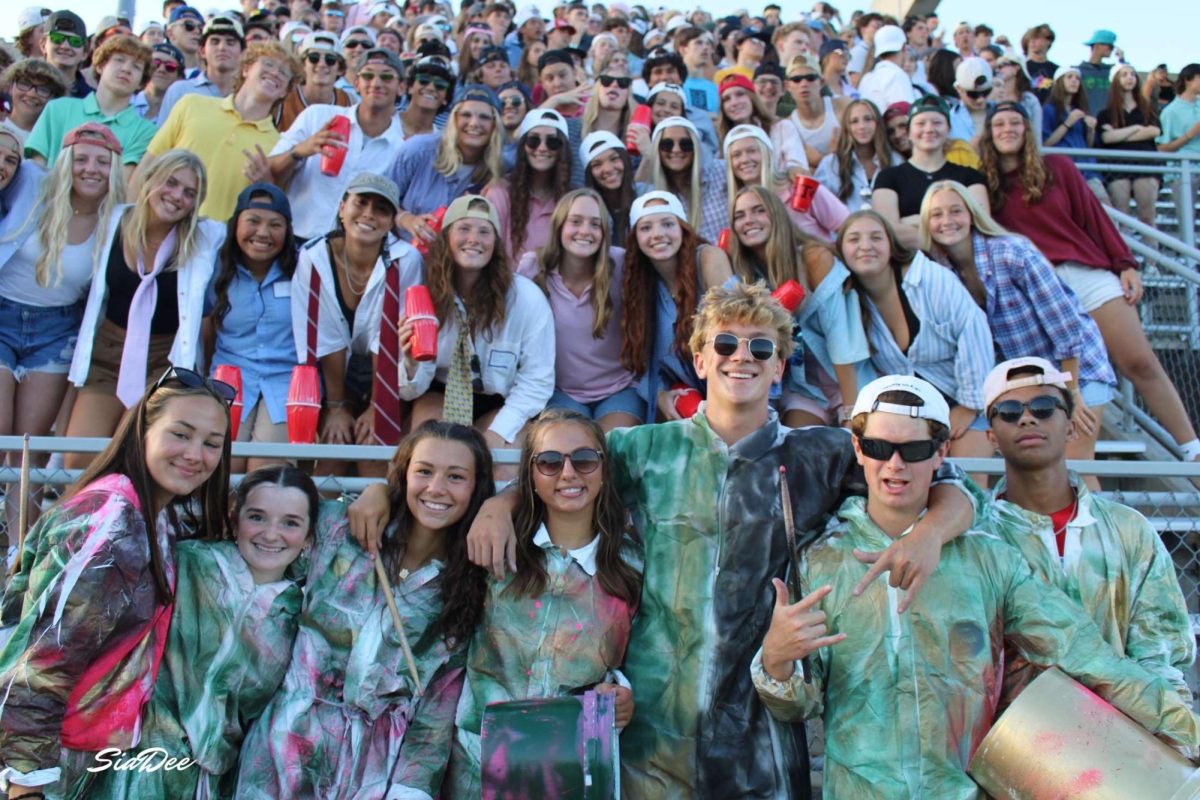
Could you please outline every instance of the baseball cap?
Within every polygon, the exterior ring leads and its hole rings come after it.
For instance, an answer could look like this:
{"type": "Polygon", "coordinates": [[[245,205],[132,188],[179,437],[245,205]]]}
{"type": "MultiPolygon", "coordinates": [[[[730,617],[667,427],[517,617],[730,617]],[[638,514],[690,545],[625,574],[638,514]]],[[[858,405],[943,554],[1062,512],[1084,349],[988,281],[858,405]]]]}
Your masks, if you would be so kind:
{"type": "Polygon", "coordinates": [[[514,26],[518,29],[522,27],[525,23],[533,19],[538,18],[546,22],[550,21],[544,17],[536,5],[527,5],[519,10],[513,21],[514,26]]]}
{"type": "Polygon", "coordinates": [[[488,45],[482,51],[480,57],[480,63],[485,64],[494,61],[501,61],[508,62],[508,57],[506,48],[498,45],[488,45]]]}
{"type": "Polygon", "coordinates": [[[120,155],[123,148],[116,136],[107,126],[94,122],[89,122],[78,126],[67,133],[63,140],[62,145],[64,149],[81,142],[99,145],[106,148],[115,154],[120,155]]]}
{"type": "Polygon", "coordinates": [[[663,92],[669,92],[677,95],[681,100],[686,108],[687,102],[687,98],[683,88],[679,84],[669,83],[664,81],[658,83],[651,87],[646,97],[647,104],[650,104],[654,97],[663,92]]]}
{"type": "Polygon", "coordinates": [[[352,26],[341,33],[341,43],[344,45],[348,40],[359,37],[363,37],[370,41],[373,46],[376,41],[376,34],[372,28],[365,26],[352,26]]]}
{"type": "Polygon", "coordinates": [[[500,227],[498,215],[494,206],[487,198],[480,195],[464,195],[454,200],[447,209],[442,221],[442,229],[446,230],[454,223],[463,219],[481,219],[490,222],[495,230],[499,233],[500,227]]]}
{"type": "Polygon", "coordinates": [[[345,194],[371,194],[381,197],[389,202],[395,209],[399,209],[399,189],[396,183],[389,178],[375,173],[367,172],[361,172],[353,177],[345,190],[345,194]]]}
{"type": "Polygon", "coordinates": [[[767,133],[758,125],[742,124],[736,126],[727,133],[724,142],[723,147],[725,158],[728,159],[731,145],[739,140],[753,138],[763,143],[769,152],[774,152],[774,147],[767,133]]]}
{"type": "Polygon", "coordinates": [[[841,51],[844,54],[848,54],[848,49],[844,41],[840,39],[829,39],[822,44],[819,51],[819,59],[823,59],[830,54],[841,51]]]}
{"type": "Polygon", "coordinates": [[[164,41],[151,47],[152,54],[164,55],[174,60],[182,67],[185,63],[185,59],[182,53],[179,49],[169,42],[164,41]]]}
{"type": "Polygon", "coordinates": [[[399,15],[403,15],[401,9],[393,3],[383,2],[378,2],[371,6],[368,11],[367,18],[371,19],[380,14],[386,14],[390,17],[399,15]]]}
{"type": "Polygon", "coordinates": [[[112,30],[120,27],[131,28],[129,21],[127,19],[114,15],[108,15],[101,18],[95,31],[95,37],[99,40],[104,38],[105,34],[112,30]]]}
{"type": "Polygon", "coordinates": [[[310,51],[327,52],[340,55],[342,51],[341,44],[336,34],[324,31],[317,31],[307,34],[297,51],[302,55],[310,51]]]}
{"type": "Polygon", "coordinates": [[[472,101],[485,103],[489,105],[498,113],[501,109],[498,97],[489,87],[481,84],[472,84],[464,86],[462,92],[455,99],[452,107],[468,101],[472,101]]]}
{"type": "Polygon", "coordinates": [[[665,27],[665,33],[669,35],[682,28],[687,27],[692,27],[691,25],[683,15],[676,15],[669,20],[665,27]]]}
{"type": "Polygon", "coordinates": [[[574,35],[577,32],[574,26],[573,26],[564,19],[558,19],[553,23],[552,30],[568,31],[570,35],[574,35]]]}
{"type": "Polygon", "coordinates": [[[963,90],[972,91],[979,91],[992,88],[993,72],[986,60],[977,56],[972,56],[963,59],[958,66],[955,73],[955,85],[963,90]]]}
{"type": "Polygon", "coordinates": [[[244,210],[253,209],[258,209],[274,211],[282,215],[290,222],[292,217],[290,204],[285,194],[275,185],[264,182],[255,182],[245,188],[238,196],[233,214],[235,218],[244,210]],[[254,198],[254,195],[262,195],[267,194],[270,199],[254,198]]]}
{"type": "Polygon", "coordinates": [[[1116,80],[1121,69],[1125,68],[1136,69],[1130,64],[1118,62],[1111,67],[1109,73],[1109,77],[1110,83],[1116,80]]]}
{"type": "Polygon", "coordinates": [[[231,34],[240,40],[244,41],[244,32],[242,26],[239,21],[231,16],[220,15],[212,17],[204,26],[202,34],[202,40],[213,34],[231,34]]]}
{"type": "Polygon", "coordinates": [[[523,119],[517,131],[517,138],[522,137],[535,127],[551,127],[558,131],[566,139],[569,135],[565,118],[556,111],[548,109],[534,109],[527,113],[523,119]]]}
{"type": "Polygon", "coordinates": [[[1056,81],[1062,77],[1072,72],[1078,75],[1081,75],[1081,71],[1075,66],[1064,65],[1058,67],[1054,73],[1053,80],[1056,81]]]}
{"type": "Polygon", "coordinates": [[[186,19],[190,19],[203,25],[204,21],[203,15],[195,8],[187,5],[174,8],[170,13],[168,20],[168,24],[174,24],[186,19]]]}
{"type": "Polygon", "coordinates": [[[682,221],[687,223],[687,215],[678,197],[674,193],[663,191],[652,191],[640,195],[631,205],[629,224],[631,228],[635,227],[640,220],[647,216],[663,213],[670,213],[682,221]],[[655,205],[648,208],[646,204],[657,201],[666,205],[655,205]]]}
{"type": "Polygon", "coordinates": [[[17,21],[18,33],[24,33],[25,31],[40,25],[51,15],[51,11],[43,7],[29,7],[24,9],[19,13],[17,21]]]}
{"type": "Polygon", "coordinates": [[[58,32],[73,33],[86,39],[87,35],[86,27],[82,19],[77,15],[70,11],[63,10],[54,12],[46,19],[45,28],[47,32],[58,32]]]}
{"type": "Polygon", "coordinates": [[[728,74],[720,83],[718,89],[719,95],[723,95],[727,90],[734,88],[741,88],[751,93],[755,93],[755,88],[751,80],[744,75],[737,73],[728,74]]]}
{"type": "Polygon", "coordinates": [[[994,367],[986,376],[983,387],[985,410],[990,408],[999,397],[1009,391],[1024,387],[1042,385],[1056,387],[1068,392],[1073,377],[1070,373],[1059,370],[1047,360],[1039,357],[1023,357],[1002,362],[994,367]],[[1017,370],[1030,370],[1030,374],[1021,374],[1010,377],[1011,373],[1017,370]],[[1040,372],[1033,373],[1034,368],[1040,372]]]}
{"type": "Polygon", "coordinates": [[[163,26],[162,21],[150,19],[141,24],[137,30],[137,35],[140,37],[151,29],[155,28],[162,30],[163,26]]]}
{"type": "Polygon", "coordinates": [[[697,127],[689,120],[685,117],[679,116],[671,116],[663,119],[656,125],[652,134],[653,143],[657,147],[658,142],[666,129],[672,127],[682,127],[690,131],[694,139],[700,141],[701,138],[697,127]]]}
{"type": "Polygon", "coordinates": [[[597,130],[584,137],[579,150],[580,159],[585,170],[593,159],[607,151],[617,149],[626,150],[624,143],[611,132],[603,130],[597,130]]]}
{"type": "Polygon", "coordinates": [[[398,76],[403,79],[405,72],[403,63],[399,57],[391,51],[384,48],[377,48],[373,47],[365,51],[361,56],[356,68],[361,71],[370,60],[383,60],[387,66],[395,70],[398,76]]]}
{"type": "Polygon", "coordinates": [[[908,119],[910,123],[919,114],[931,112],[941,114],[949,123],[950,117],[949,108],[945,101],[940,97],[936,95],[925,95],[911,104],[908,113],[908,119]]]}
{"type": "Polygon", "coordinates": [[[949,407],[944,397],[933,385],[918,377],[902,375],[888,375],[876,379],[867,384],[859,393],[851,414],[852,418],[864,413],[870,414],[878,412],[889,413],[912,418],[929,420],[950,427],[950,414],[949,407]],[[902,391],[910,393],[921,399],[921,405],[902,405],[880,401],[879,395],[892,391],[902,391]]]}
{"type": "Polygon", "coordinates": [[[894,25],[884,25],[877,30],[874,37],[874,45],[876,57],[887,54],[901,51],[907,41],[907,36],[901,27],[894,25]]]}
{"type": "Polygon", "coordinates": [[[537,66],[539,72],[549,66],[555,64],[565,64],[574,68],[574,59],[572,55],[564,49],[558,49],[554,50],[547,50],[539,57],[537,66]]]}
{"type": "Polygon", "coordinates": [[[279,31],[279,39],[282,41],[302,41],[304,37],[313,32],[311,27],[304,23],[299,21],[290,21],[282,26],[279,31]]]}
{"type": "Polygon", "coordinates": [[[754,70],[754,79],[765,76],[771,76],[777,78],[782,81],[785,77],[785,70],[779,65],[772,62],[763,62],[754,70]]]}
{"type": "Polygon", "coordinates": [[[1084,43],[1085,47],[1098,44],[1103,45],[1115,45],[1117,35],[1113,31],[1105,29],[1099,29],[1094,32],[1089,40],[1084,43]]]}

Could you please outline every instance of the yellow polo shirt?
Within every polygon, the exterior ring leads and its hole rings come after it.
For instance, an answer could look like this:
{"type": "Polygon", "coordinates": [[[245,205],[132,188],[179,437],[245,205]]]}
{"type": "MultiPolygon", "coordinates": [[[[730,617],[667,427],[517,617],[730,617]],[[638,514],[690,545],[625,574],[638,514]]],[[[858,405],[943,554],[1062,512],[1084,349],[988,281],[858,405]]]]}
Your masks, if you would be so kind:
{"type": "Polygon", "coordinates": [[[226,221],[235,209],[237,196],[249,183],[243,173],[244,161],[243,151],[253,152],[256,144],[266,153],[270,152],[280,135],[270,117],[255,121],[244,121],[233,105],[234,96],[214,98],[191,93],[177,103],[149,145],[146,153],[156,157],[172,149],[186,149],[196,154],[206,166],[208,182],[206,199],[199,209],[200,214],[214,220],[226,221]]]}

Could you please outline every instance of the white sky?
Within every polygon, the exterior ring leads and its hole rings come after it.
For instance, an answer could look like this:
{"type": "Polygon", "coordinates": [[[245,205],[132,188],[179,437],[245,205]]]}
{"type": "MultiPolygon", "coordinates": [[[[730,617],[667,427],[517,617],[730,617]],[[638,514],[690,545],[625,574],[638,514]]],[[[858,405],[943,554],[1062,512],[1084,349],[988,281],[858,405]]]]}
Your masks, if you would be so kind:
{"type": "MultiPolygon", "coordinates": [[[[1135,7],[1112,0],[1061,0],[1051,3],[1041,0],[943,0],[938,8],[942,26],[952,29],[959,21],[986,22],[999,33],[1005,33],[1016,43],[1027,28],[1042,22],[1050,23],[1058,38],[1049,58],[1059,63],[1077,63],[1087,57],[1087,48],[1082,46],[1096,27],[1110,28],[1118,34],[1118,46],[1123,48],[1128,61],[1143,72],[1165,61],[1173,74],[1186,63],[1200,60],[1200,39],[1194,35],[1195,12],[1184,12],[1188,4],[1182,0],[1140,0],[1135,7]]],[[[116,0],[72,0],[69,7],[84,18],[90,30],[103,15],[116,13],[116,0]]],[[[740,7],[747,7],[753,13],[770,0],[708,0],[702,5],[716,16],[740,7]]],[[[5,0],[9,11],[0,18],[0,35],[10,39],[15,35],[16,12],[30,0],[5,0]]],[[[137,0],[138,21],[161,17],[161,0],[137,0]]],[[[696,0],[651,0],[646,6],[662,4],[686,9],[696,6],[696,0]]],[[[869,2],[862,0],[857,4],[841,0],[831,0],[847,16],[856,7],[868,8],[869,2]]],[[[217,7],[218,0],[192,0],[202,11],[234,5],[230,0],[217,7]]],[[[789,0],[780,4],[791,9],[808,8],[808,0],[789,0]]],[[[543,7],[553,5],[552,0],[542,0],[543,7]]],[[[46,7],[55,8],[54,3],[47,1],[46,7]]]]}

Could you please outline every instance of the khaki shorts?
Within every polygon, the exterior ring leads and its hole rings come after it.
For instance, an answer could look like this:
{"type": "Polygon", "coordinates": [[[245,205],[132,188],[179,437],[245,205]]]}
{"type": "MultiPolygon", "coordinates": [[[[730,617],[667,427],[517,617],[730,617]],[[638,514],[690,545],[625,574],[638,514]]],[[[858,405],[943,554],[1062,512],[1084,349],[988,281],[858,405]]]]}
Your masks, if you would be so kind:
{"type": "MultiPolygon", "coordinates": [[[[115,396],[126,332],[108,319],[104,319],[96,331],[92,350],[90,366],[86,380],[81,392],[95,392],[115,396]]],[[[170,365],[169,356],[175,337],[169,334],[150,336],[147,364],[147,386],[157,381],[170,365]]]]}
{"type": "Polygon", "coordinates": [[[264,400],[260,397],[249,414],[244,414],[238,433],[236,441],[243,442],[288,443],[287,423],[273,423],[264,400]]]}

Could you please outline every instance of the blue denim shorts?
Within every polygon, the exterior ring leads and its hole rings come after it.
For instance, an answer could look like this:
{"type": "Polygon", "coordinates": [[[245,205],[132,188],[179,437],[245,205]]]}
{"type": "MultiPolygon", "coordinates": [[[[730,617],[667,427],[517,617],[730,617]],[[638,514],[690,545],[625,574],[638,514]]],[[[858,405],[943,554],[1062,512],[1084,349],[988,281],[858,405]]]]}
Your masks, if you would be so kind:
{"type": "Polygon", "coordinates": [[[0,366],[10,371],[20,381],[27,372],[40,372],[65,375],[69,370],[83,315],[83,304],[55,307],[43,307],[28,305],[0,298],[0,366]]]}
{"type": "Polygon", "coordinates": [[[635,386],[630,386],[603,399],[590,403],[583,403],[556,389],[547,404],[547,408],[563,408],[575,411],[595,421],[613,413],[625,413],[641,420],[646,412],[646,403],[638,394],[635,386]]]}

